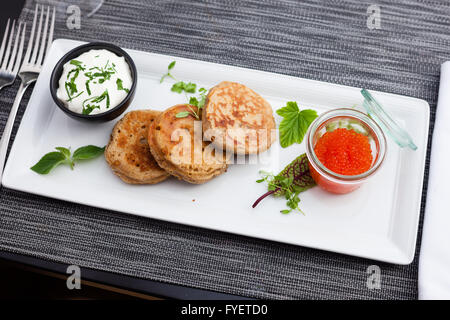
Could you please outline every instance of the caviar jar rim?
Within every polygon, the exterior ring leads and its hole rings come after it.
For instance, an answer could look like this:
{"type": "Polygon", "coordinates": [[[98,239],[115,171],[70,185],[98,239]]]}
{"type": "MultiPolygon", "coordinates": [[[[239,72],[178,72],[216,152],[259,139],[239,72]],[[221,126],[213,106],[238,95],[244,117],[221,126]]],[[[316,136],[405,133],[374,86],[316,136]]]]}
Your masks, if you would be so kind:
{"type": "Polygon", "coordinates": [[[383,162],[386,152],[386,146],[387,144],[385,136],[380,126],[372,119],[364,113],[360,111],[348,108],[341,108],[337,109],[334,109],[321,114],[320,116],[315,119],[308,129],[307,134],[307,140],[306,153],[309,161],[320,174],[325,175],[329,179],[334,180],[339,183],[346,182],[353,183],[357,181],[364,180],[376,172],[383,162]],[[371,128],[375,135],[374,137],[379,145],[378,155],[376,160],[369,170],[357,175],[343,175],[332,171],[323,165],[315,154],[313,140],[314,135],[317,129],[325,122],[337,117],[345,117],[355,119],[363,123],[367,126],[371,128]]]}

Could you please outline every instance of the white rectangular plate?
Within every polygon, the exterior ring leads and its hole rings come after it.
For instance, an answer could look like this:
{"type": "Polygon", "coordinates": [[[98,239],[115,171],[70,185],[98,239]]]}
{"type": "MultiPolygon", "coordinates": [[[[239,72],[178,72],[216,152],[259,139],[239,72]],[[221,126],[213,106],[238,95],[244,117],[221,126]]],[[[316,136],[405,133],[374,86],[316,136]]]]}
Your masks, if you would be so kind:
{"type": "MultiPolygon", "coordinates": [[[[306,150],[304,144],[282,149],[275,143],[266,164],[232,165],[226,173],[203,185],[193,185],[173,179],[152,186],[137,186],[125,184],[111,172],[103,158],[78,164],[73,171],[64,166],[58,167],[48,175],[39,175],[29,169],[43,155],[59,145],[74,148],[89,144],[101,146],[107,144],[114,121],[102,124],[84,123],[71,119],[58,109],[50,96],[49,79],[54,65],[66,52],[83,43],[76,41],[61,39],[54,42],[33,92],[13,145],[4,173],[4,185],[9,188],[50,197],[157,219],[336,252],[400,264],[409,264],[414,256],[419,217],[429,122],[429,107],[426,101],[408,97],[378,92],[373,92],[385,107],[409,131],[418,147],[417,151],[401,149],[389,140],[387,157],[379,173],[355,192],[345,195],[331,195],[317,187],[301,194],[301,207],[306,215],[294,212],[284,216],[278,211],[286,207],[283,199],[268,197],[253,210],[250,205],[266,190],[266,186],[256,183],[261,168],[277,172],[306,150]]],[[[262,95],[270,102],[274,110],[284,106],[287,101],[298,101],[302,107],[311,107],[320,112],[339,107],[361,107],[363,99],[359,88],[355,88],[218,64],[131,50],[126,50],[134,60],[138,70],[138,84],[135,98],[129,110],[150,108],[160,110],[186,101],[184,95],[171,92],[172,80],[159,84],[160,76],[165,73],[170,62],[176,59],[177,63],[173,72],[177,79],[191,81],[208,88],[223,80],[228,80],[243,83],[262,95]]]]}

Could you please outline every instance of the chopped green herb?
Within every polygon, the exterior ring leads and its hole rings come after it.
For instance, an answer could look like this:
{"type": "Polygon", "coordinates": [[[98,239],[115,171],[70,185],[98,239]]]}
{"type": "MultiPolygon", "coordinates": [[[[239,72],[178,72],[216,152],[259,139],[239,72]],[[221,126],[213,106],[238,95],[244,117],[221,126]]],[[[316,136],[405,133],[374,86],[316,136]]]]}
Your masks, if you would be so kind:
{"type": "Polygon", "coordinates": [[[83,108],[82,113],[85,114],[90,114],[93,110],[97,108],[100,109],[100,105],[95,105],[105,100],[106,106],[108,109],[110,106],[110,99],[109,95],[108,90],[105,90],[101,95],[88,98],[83,101],[83,108]]]}
{"type": "Polygon", "coordinates": [[[127,93],[129,93],[129,89],[123,87],[123,82],[119,77],[116,82],[117,86],[117,90],[123,90],[127,93]]]}
{"type": "Polygon", "coordinates": [[[71,59],[70,64],[77,66],[77,67],[82,70],[86,69],[82,66],[82,62],[77,60],[72,60],[71,59]]]}
{"type": "Polygon", "coordinates": [[[70,98],[66,101],[69,102],[76,98],[85,92],[83,91],[79,93],[75,96],[70,97],[70,98]]]}
{"type": "Polygon", "coordinates": [[[65,87],[68,97],[67,103],[71,101],[82,94],[84,92],[82,92],[75,96],[74,95],[74,94],[79,92],[75,83],[76,78],[79,76],[80,71],[82,71],[86,69],[82,66],[82,62],[77,60],[72,60],[71,59],[70,64],[75,66],[76,68],[73,69],[68,72],[67,79],[68,81],[65,82],[65,87]],[[70,78],[71,74],[73,76],[70,78]]]}
{"type": "Polygon", "coordinates": [[[72,92],[76,92],[76,85],[75,88],[72,87],[70,82],[66,82],[65,85],[66,92],[69,97],[69,101],[72,94],[72,92]]]}
{"type": "Polygon", "coordinates": [[[109,108],[110,106],[110,98],[108,93],[106,90],[106,107],[109,108]]]}
{"type": "Polygon", "coordinates": [[[71,74],[77,71],[78,69],[79,68],[75,68],[71,70],[70,70],[67,75],[67,78],[65,79],[69,79],[71,74]]]}
{"type": "Polygon", "coordinates": [[[89,82],[92,80],[87,80],[85,84],[86,90],[89,96],[90,95],[91,95],[90,87],[89,86],[89,82]]]}
{"type": "Polygon", "coordinates": [[[96,103],[101,102],[106,99],[109,99],[109,96],[107,88],[101,95],[94,97],[86,99],[85,101],[90,100],[92,101],[90,102],[96,103]]]}
{"type": "Polygon", "coordinates": [[[101,84],[105,82],[106,80],[110,80],[111,76],[117,72],[114,67],[115,67],[115,65],[109,66],[109,60],[108,60],[104,67],[94,67],[90,68],[88,72],[83,73],[88,79],[85,84],[88,95],[91,95],[91,91],[89,87],[89,84],[92,80],[94,84],[98,83],[101,84]],[[92,70],[97,70],[97,72],[92,73],[92,70]]]}
{"type": "Polygon", "coordinates": [[[93,110],[97,108],[100,109],[100,106],[98,105],[94,105],[86,104],[88,105],[84,106],[83,105],[82,114],[87,115],[89,115],[93,110]]]}

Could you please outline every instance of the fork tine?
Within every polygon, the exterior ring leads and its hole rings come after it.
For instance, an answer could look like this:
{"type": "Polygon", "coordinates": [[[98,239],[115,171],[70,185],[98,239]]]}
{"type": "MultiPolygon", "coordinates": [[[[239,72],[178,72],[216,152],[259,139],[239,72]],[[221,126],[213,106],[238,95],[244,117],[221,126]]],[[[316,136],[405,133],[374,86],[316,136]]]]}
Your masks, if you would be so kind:
{"type": "Polygon", "coordinates": [[[30,53],[31,55],[31,50],[34,38],[35,27],[36,25],[38,8],[38,4],[36,4],[35,12],[34,16],[33,23],[30,35],[30,39],[29,39],[27,48],[26,53],[24,59],[24,64],[29,63],[30,53]]]}
{"type": "Polygon", "coordinates": [[[14,19],[13,21],[12,27],[11,29],[11,33],[8,42],[5,54],[5,59],[3,59],[3,63],[2,64],[1,69],[5,70],[8,60],[11,47],[12,39],[14,35],[15,21],[14,19]]]}
{"type": "Polygon", "coordinates": [[[8,73],[9,72],[13,72],[12,71],[14,64],[15,59],[16,61],[16,56],[18,44],[20,39],[21,31],[20,33],[23,22],[20,22],[18,27],[17,30],[17,34],[14,41],[14,45],[10,58],[7,68],[8,73]]]}
{"type": "Polygon", "coordinates": [[[26,22],[25,24],[24,22],[23,27],[19,49],[17,57],[14,68],[12,72],[16,75],[18,71],[21,64],[21,62],[23,51],[25,35],[26,27],[26,22]]]}
{"type": "Polygon", "coordinates": [[[2,44],[0,50],[0,65],[2,60],[2,59],[6,42],[6,41],[8,37],[8,33],[9,29],[10,19],[8,19],[4,34],[3,41],[2,39],[2,44]]]}
{"type": "Polygon", "coordinates": [[[34,44],[34,47],[32,51],[32,55],[30,60],[30,64],[34,64],[35,63],[38,52],[39,45],[41,34],[42,23],[44,10],[44,9],[43,5],[41,10],[38,27],[36,35],[36,40],[34,44]]]}
{"type": "Polygon", "coordinates": [[[42,39],[37,60],[36,59],[36,64],[40,66],[42,63],[44,53],[45,45],[48,29],[48,24],[50,12],[50,8],[48,5],[47,10],[47,12],[43,30],[42,35],[42,39]]]}
{"type": "Polygon", "coordinates": [[[47,47],[45,54],[47,54],[50,49],[53,39],[54,26],[55,18],[55,7],[53,7],[52,19],[51,22],[47,47]]]}

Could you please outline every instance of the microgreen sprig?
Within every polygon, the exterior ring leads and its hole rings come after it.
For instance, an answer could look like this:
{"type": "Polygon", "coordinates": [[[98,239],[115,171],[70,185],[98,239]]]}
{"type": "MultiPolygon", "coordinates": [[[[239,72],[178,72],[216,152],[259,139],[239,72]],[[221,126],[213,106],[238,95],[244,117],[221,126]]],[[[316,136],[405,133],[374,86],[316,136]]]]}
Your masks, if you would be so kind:
{"type": "Polygon", "coordinates": [[[191,82],[187,83],[183,82],[184,81],[180,81],[176,83],[171,87],[171,91],[179,93],[182,93],[183,91],[186,93],[195,93],[196,91],[196,84],[191,82]]]}
{"type": "Polygon", "coordinates": [[[189,111],[184,111],[180,112],[175,115],[176,118],[184,118],[190,115],[191,115],[198,120],[200,120],[200,108],[197,107],[197,113],[190,105],[186,106],[191,110],[189,111]]]}
{"type": "Polygon", "coordinates": [[[167,73],[162,76],[160,80],[160,83],[162,83],[166,77],[169,77],[175,80],[176,80],[172,75],[170,72],[174,67],[176,63],[176,61],[172,61],[168,66],[168,70],[167,73]]]}
{"type": "Polygon", "coordinates": [[[280,175],[274,175],[271,173],[263,171],[260,171],[260,174],[264,177],[256,181],[258,183],[267,182],[268,186],[268,192],[261,197],[265,197],[271,194],[280,195],[284,195],[288,209],[280,210],[281,213],[286,214],[290,213],[291,211],[296,210],[304,214],[304,212],[300,209],[298,205],[300,201],[299,195],[303,190],[303,189],[295,185],[293,177],[287,177],[280,175]]]}
{"type": "Polygon", "coordinates": [[[300,201],[299,194],[317,185],[311,176],[309,168],[309,163],[306,154],[302,154],[295,159],[289,164],[277,175],[264,171],[260,171],[263,177],[255,182],[260,183],[267,182],[268,186],[267,189],[268,191],[257,199],[252,206],[254,208],[265,198],[270,195],[279,196],[284,196],[287,202],[285,203],[289,209],[281,210],[281,213],[287,214],[294,210],[302,212],[298,206],[300,201]]]}
{"type": "MultiPolygon", "coordinates": [[[[190,82],[178,81],[172,85],[171,90],[172,91],[180,94],[184,92],[189,104],[188,107],[190,111],[184,111],[180,112],[175,115],[176,118],[184,118],[190,115],[200,121],[200,109],[202,109],[206,101],[207,89],[203,88],[198,89],[199,97],[192,96],[188,97],[188,94],[195,94],[197,91],[197,84],[190,82]],[[197,111],[196,111],[191,107],[196,107],[197,111]]],[[[172,61],[168,66],[168,72],[161,77],[160,83],[162,83],[166,77],[170,77],[175,80],[176,80],[170,72],[174,67],[177,61],[172,61]]]]}
{"type": "Polygon", "coordinates": [[[182,118],[186,117],[190,115],[194,116],[197,120],[200,120],[200,111],[203,107],[205,103],[206,99],[207,90],[205,88],[201,88],[198,90],[199,94],[199,98],[195,97],[190,97],[189,102],[189,106],[188,106],[191,111],[192,112],[186,111],[180,112],[176,114],[176,118],[182,118]],[[197,108],[197,112],[196,112],[190,107],[192,106],[193,106],[197,108]]]}

